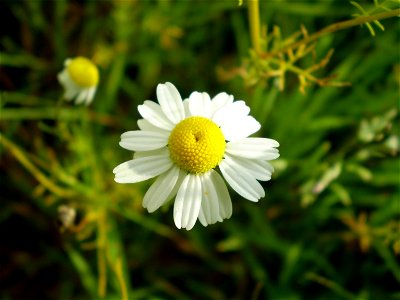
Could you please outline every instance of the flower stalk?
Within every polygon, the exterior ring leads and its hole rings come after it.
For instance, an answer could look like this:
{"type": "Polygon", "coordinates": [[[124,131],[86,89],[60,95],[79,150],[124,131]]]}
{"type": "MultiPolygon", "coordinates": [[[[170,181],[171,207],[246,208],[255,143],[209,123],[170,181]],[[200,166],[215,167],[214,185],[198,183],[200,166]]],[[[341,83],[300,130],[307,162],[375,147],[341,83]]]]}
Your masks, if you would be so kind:
{"type": "Polygon", "coordinates": [[[260,27],[259,6],[259,1],[257,0],[248,0],[248,10],[249,22],[251,37],[252,44],[253,48],[257,54],[261,53],[260,32],[260,27]]]}
{"type": "Polygon", "coordinates": [[[35,179],[47,189],[56,195],[62,198],[68,198],[72,197],[76,195],[75,191],[61,187],[55,183],[48,177],[37,167],[31,161],[28,157],[26,153],[19,147],[10,140],[5,137],[4,135],[0,134],[0,145],[4,146],[22,165],[33,175],[35,179]]]}
{"type": "Polygon", "coordinates": [[[384,19],[393,17],[400,16],[400,9],[393,10],[377,14],[367,16],[363,16],[350,20],[335,23],[328,26],[315,33],[308,36],[301,40],[287,45],[283,47],[270,52],[262,53],[261,57],[264,58],[271,57],[276,55],[296,48],[304,44],[305,45],[310,43],[328,34],[345,29],[356,26],[365,24],[372,21],[376,21],[384,19]]]}

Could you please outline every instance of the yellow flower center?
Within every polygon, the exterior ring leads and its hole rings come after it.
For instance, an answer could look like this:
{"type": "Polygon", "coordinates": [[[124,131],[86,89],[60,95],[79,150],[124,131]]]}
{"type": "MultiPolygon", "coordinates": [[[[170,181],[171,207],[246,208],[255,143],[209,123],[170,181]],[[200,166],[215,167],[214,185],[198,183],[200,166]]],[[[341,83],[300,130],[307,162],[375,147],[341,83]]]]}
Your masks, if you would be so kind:
{"type": "Polygon", "coordinates": [[[93,87],[97,85],[99,78],[99,73],[97,67],[89,59],[82,57],[78,57],[71,60],[67,67],[68,72],[73,81],[79,86],[84,88],[93,87]]]}
{"type": "Polygon", "coordinates": [[[180,168],[190,173],[203,173],[217,166],[220,161],[222,160],[226,145],[224,136],[220,128],[215,123],[208,119],[203,117],[196,116],[187,118],[178,123],[171,133],[168,142],[170,157],[180,168]]]}

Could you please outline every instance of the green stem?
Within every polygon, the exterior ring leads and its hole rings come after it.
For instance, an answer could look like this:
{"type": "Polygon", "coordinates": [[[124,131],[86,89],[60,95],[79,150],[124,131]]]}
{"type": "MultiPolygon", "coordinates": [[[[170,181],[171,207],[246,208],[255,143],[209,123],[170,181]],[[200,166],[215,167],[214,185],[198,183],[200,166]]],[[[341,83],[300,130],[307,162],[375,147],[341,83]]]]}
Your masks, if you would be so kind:
{"type": "Polygon", "coordinates": [[[127,285],[124,279],[123,273],[122,260],[120,256],[117,260],[115,268],[115,270],[120,287],[121,295],[121,299],[124,300],[129,300],[128,291],[127,285]]]}
{"type": "Polygon", "coordinates": [[[58,196],[62,198],[67,198],[72,197],[76,195],[75,191],[67,189],[60,187],[39,170],[29,159],[25,153],[16,145],[0,133],[0,144],[4,146],[8,150],[9,150],[14,157],[40,182],[44,187],[58,196]]]}
{"type": "Polygon", "coordinates": [[[97,218],[98,226],[97,249],[97,256],[98,262],[97,260],[98,268],[98,294],[99,298],[103,299],[106,295],[107,279],[107,275],[106,258],[105,249],[107,241],[107,227],[106,222],[105,209],[101,208],[98,213],[97,218]]]}
{"type": "Polygon", "coordinates": [[[30,108],[22,107],[17,108],[1,108],[1,121],[10,120],[34,120],[51,119],[55,119],[59,121],[74,121],[78,120],[87,119],[94,122],[99,123],[105,126],[119,126],[121,125],[119,120],[111,116],[101,113],[90,111],[83,111],[78,107],[67,108],[49,107],[30,108]]]}
{"type": "Polygon", "coordinates": [[[355,19],[340,22],[332,24],[313,34],[299,41],[285,46],[279,49],[270,52],[262,53],[262,58],[265,58],[277,55],[279,53],[285,52],[292,49],[296,48],[304,44],[307,44],[316,40],[323,36],[337,31],[364,24],[372,21],[385,19],[397,16],[400,16],[400,9],[396,9],[391,11],[381,13],[369,16],[362,16],[355,19]]]}
{"type": "Polygon", "coordinates": [[[260,36],[260,25],[259,8],[259,4],[258,0],[248,0],[248,8],[249,22],[251,37],[252,44],[254,49],[257,53],[261,53],[260,36]]]}

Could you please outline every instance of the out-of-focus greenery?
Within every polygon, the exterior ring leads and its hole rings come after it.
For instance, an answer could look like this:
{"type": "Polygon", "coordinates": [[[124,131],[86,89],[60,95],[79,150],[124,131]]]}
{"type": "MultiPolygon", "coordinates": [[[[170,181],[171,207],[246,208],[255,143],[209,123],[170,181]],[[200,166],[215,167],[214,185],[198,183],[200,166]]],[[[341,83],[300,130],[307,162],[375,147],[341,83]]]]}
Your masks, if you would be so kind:
{"type": "MultiPolygon", "coordinates": [[[[315,48],[299,61],[298,67],[304,69],[318,63],[334,48],[331,59],[315,72],[319,79],[336,74],[336,82],[351,82],[349,87],[322,87],[311,81],[299,91],[299,73],[286,73],[284,89],[279,77],[271,79],[262,72],[268,64],[252,51],[246,0],[240,7],[238,1],[58,1],[4,1],[0,3],[1,24],[1,120],[0,299],[242,299],[400,299],[400,276],[399,121],[398,113],[400,71],[398,18],[391,18],[326,34],[315,41],[315,48]],[[255,117],[263,126],[258,135],[279,140],[281,157],[273,163],[276,170],[271,181],[263,183],[267,196],[258,203],[247,202],[232,191],[233,215],[229,220],[205,228],[199,223],[190,231],[176,229],[173,222],[171,204],[150,215],[141,206],[142,197],[152,181],[136,184],[121,185],[114,182],[112,169],[133,155],[118,146],[120,133],[137,129],[137,106],[147,99],[155,99],[156,84],[166,81],[174,83],[185,98],[193,91],[207,91],[212,95],[224,91],[246,101],[255,117]],[[65,59],[74,56],[88,56],[99,66],[101,77],[97,93],[91,107],[76,106],[61,99],[63,91],[56,79],[65,59]],[[59,218],[72,211],[78,213],[72,225],[59,218]]],[[[260,1],[261,35],[290,37],[304,25],[309,35],[327,26],[373,11],[377,4],[396,10],[399,1],[351,2],[328,1],[260,1]]]]}

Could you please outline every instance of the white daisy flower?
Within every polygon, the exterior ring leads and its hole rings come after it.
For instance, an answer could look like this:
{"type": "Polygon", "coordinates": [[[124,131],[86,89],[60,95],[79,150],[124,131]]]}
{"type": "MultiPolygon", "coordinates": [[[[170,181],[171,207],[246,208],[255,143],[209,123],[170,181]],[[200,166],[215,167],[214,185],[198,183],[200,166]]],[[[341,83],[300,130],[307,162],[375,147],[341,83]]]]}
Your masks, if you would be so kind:
{"type": "Polygon", "coordinates": [[[99,79],[99,72],[95,64],[90,60],[84,57],[77,57],[72,59],[66,59],[64,63],[64,68],[58,75],[58,79],[61,85],[63,85],[65,90],[64,98],[70,101],[76,97],[75,104],[79,104],[84,103],[88,106],[92,101],[96,91],[99,79]]]}
{"type": "Polygon", "coordinates": [[[248,136],[259,130],[261,126],[249,113],[251,109],[242,101],[233,101],[233,96],[221,92],[211,100],[207,93],[194,92],[184,102],[174,84],[168,83],[157,85],[157,96],[159,104],[148,100],[137,108],[143,119],[138,120],[139,130],[126,132],[121,135],[120,146],[135,152],[133,159],[118,165],[114,170],[116,183],[134,183],[158,176],[144,196],[143,205],[149,212],[153,212],[175,196],[174,209],[174,221],[177,227],[189,230],[193,227],[197,219],[205,226],[232,217],[232,203],[226,184],[217,170],[217,166],[228,184],[239,194],[248,200],[256,202],[266,194],[258,180],[265,181],[270,180],[274,168],[267,161],[279,158],[278,142],[272,139],[251,137],[248,136]]]}

